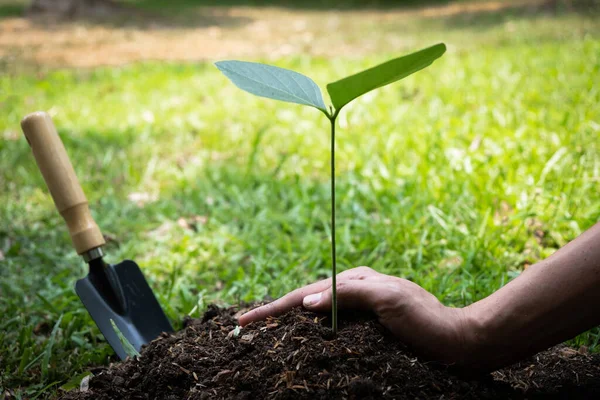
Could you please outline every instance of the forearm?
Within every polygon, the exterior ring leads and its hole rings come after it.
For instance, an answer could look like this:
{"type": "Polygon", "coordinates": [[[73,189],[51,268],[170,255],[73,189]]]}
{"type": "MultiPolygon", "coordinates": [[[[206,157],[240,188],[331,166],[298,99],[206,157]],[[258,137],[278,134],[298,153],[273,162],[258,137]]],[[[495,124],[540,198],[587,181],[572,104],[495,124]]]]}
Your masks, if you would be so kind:
{"type": "Polygon", "coordinates": [[[471,351],[464,363],[478,367],[493,369],[510,363],[568,339],[600,323],[600,222],[580,236],[548,258],[530,267],[518,277],[490,296],[464,309],[471,351]]]}

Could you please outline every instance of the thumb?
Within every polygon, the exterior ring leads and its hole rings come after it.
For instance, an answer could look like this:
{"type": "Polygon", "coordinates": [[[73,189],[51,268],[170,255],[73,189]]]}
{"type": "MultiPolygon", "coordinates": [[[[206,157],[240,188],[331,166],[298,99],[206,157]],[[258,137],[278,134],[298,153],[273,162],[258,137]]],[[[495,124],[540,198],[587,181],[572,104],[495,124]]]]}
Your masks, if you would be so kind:
{"type": "MultiPolygon", "coordinates": [[[[379,293],[376,282],[370,282],[366,280],[350,280],[341,282],[336,285],[337,289],[338,308],[353,309],[358,309],[369,310],[374,308],[376,301],[379,296],[379,293]]],[[[312,311],[321,312],[331,310],[333,294],[332,287],[322,292],[309,295],[303,298],[303,306],[307,309],[312,311]]]]}

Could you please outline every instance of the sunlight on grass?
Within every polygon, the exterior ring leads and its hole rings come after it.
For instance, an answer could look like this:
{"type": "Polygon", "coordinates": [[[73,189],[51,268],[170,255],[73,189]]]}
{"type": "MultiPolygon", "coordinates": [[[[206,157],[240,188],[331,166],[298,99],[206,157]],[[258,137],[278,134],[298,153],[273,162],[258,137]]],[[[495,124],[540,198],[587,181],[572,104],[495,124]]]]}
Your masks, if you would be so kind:
{"type": "MultiPolygon", "coordinates": [[[[55,211],[19,126],[21,116],[41,108],[51,112],[100,226],[108,239],[108,261],[135,259],[144,270],[171,320],[179,327],[184,314],[211,301],[233,303],[279,296],[292,288],[325,276],[329,270],[328,147],[327,122],[314,110],[292,105],[282,106],[241,93],[209,63],[189,64],[140,63],[114,69],[12,71],[0,76],[0,203],[0,267],[4,278],[0,282],[0,365],[0,389],[22,387],[23,395],[35,393],[53,381],[64,382],[95,364],[108,362],[111,352],[72,290],[73,282],[87,271],[70,246],[65,227],[55,211]],[[45,380],[40,379],[41,362],[53,325],[62,315],[45,380]]],[[[531,264],[550,254],[600,219],[599,85],[600,41],[586,30],[591,20],[570,14],[512,21],[513,36],[503,24],[480,27],[483,36],[497,38],[493,46],[472,40],[464,31],[447,28],[448,53],[432,67],[400,83],[363,97],[342,111],[338,136],[338,262],[341,270],[360,265],[409,278],[429,290],[447,304],[464,305],[486,296],[531,264]]],[[[279,59],[275,64],[309,74],[321,85],[398,54],[382,51],[363,59],[294,56],[279,59]]],[[[578,345],[596,346],[599,336],[596,329],[576,339],[578,345]]],[[[406,40],[423,41],[414,30],[406,40]]]]}

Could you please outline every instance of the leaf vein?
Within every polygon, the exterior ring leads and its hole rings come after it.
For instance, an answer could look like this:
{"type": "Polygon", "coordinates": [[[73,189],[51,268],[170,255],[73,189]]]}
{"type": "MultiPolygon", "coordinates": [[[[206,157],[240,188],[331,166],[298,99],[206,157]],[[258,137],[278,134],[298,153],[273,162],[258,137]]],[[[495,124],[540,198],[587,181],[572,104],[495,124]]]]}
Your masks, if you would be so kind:
{"type": "MultiPolygon", "coordinates": [[[[302,98],[294,94],[280,89],[274,86],[272,86],[262,81],[240,74],[240,73],[224,67],[222,68],[230,73],[252,81],[259,84],[269,88],[273,90],[290,96],[291,97],[304,101],[303,102],[302,104],[307,104],[305,100],[305,99],[302,98]]],[[[311,105],[313,104],[309,104],[307,105],[311,105]]]]}

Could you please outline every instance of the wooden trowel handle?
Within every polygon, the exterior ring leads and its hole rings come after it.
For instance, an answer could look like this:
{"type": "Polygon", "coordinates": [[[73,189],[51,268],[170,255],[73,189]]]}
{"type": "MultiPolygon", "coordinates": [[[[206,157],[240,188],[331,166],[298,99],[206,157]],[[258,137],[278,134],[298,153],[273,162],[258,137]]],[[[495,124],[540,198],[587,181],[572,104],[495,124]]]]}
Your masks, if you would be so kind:
{"type": "Polygon", "coordinates": [[[31,147],[38,166],[43,176],[57,209],[66,222],[74,247],[78,254],[82,254],[105,244],[102,233],[92,217],[88,206],[88,202],[78,180],[64,146],[55,128],[50,116],[44,112],[36,112],[26,116],[20,123],[27,140],[31,147]]]}

